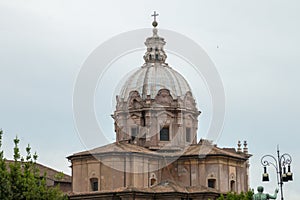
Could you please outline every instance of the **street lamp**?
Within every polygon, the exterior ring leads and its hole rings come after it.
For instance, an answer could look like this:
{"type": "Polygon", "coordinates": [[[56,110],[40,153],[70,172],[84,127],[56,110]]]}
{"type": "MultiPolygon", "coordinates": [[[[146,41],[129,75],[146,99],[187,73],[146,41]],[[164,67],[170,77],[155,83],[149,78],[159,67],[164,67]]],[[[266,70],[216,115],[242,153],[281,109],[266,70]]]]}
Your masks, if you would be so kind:
{"type": "Polygon", "coordinates": [[[269,181],[269,175],[267,172],[267,166],[273,165],[272,166],[276,169],[277,177],[277,182],[280,187],[281,195],[281,200],[284,200],[283,195],[283,189],[282,189],[284,181],[285,182],[292,181],[293,179],[293,174],[291,171],[291,165],[292,159],[290,155],[286,153],[281,155],[280,154],[279,150],[279,146],[277,146],[277,160],[274,156],[270,155],[264,155],[261,159],[261,163],[264,167],[264,172],[262,176],[262,181],[269,181]],[[287,173],[286,170],[286,166],[287,168],[287,173]]]}

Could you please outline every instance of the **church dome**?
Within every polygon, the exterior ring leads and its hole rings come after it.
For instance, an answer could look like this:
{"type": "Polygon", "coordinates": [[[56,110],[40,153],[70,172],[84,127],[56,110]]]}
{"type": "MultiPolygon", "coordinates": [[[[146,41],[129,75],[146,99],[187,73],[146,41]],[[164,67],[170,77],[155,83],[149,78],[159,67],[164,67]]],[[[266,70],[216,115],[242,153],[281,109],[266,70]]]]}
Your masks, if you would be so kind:
{"type": "Polygon", "coordinates": [[[188,92],[192,92],[189,85],[183,76],[169,66],[165,61],[167,56],[163,48],[165,44],[164,38],[158,36],[156,27],[153,28],[153,36],[146,39],[145,43],[147,50],[144,56],[145,61],[144,65],[132,74],[127,80],[124,84],[121,90],[119,97],[124,99],[128,99],[130,92],[135,91],[139,92],[140,95],[144,100],[149,94],[151,99],[154,99],[160,89],[168,89],[171,95],[174,99],[185,96],[188,92]]]}
{"type": "Polygon", "coordinates": [[[198,117],[201,113],[198,110],[189,85],[185,78],[166,63],[167,56],[163,48],[165,44],[164,38],[158,36],[156,27],[158,24],[154,19],[153,26],[153,35],[145,40],[146,51],[143,57],[146,62],[128,77],[116,99],[116,109],[113,116],[115,123],[116,141],[124,141],[148,148],[155,151],[160,149],[177,151],[183,148],[187,143],[192,144],[197,144],[197,129],[198,117]]]}
{"type": "Polygon", "coordinates": [[[188,92],[192,92],[187,82],[183,76],[173,69],[166,64],[158,63],[147,63],[132,74],[127,80],[121,90],[120,97],[126,99],[128,98],[131,91],[138,91],[143,100],[149,95],[153,100],[157,94],[159,90],[164,89],[168,89],[173,99],[177,99],[177,97],[182,97],[188,92]]]}

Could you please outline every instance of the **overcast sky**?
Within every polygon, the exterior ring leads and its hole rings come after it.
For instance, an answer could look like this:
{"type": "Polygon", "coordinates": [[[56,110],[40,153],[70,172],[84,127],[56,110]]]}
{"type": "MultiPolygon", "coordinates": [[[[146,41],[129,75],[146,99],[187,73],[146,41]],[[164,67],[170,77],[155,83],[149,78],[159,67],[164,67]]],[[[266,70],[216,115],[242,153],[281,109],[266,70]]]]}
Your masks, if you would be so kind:
{"type": "MultiPolygon", "coordinates": [[[[300,167],[299,132],[300,96],[299,92],[300,40],[300,3],[296,0],[281,1],[277,0],[249,0],[166,1],[141,1],[75,1],[22,1],[0,0],[0,127],[5,132],[3,149],[7,158],[11,158],[13,145],[12,139],[17,135],[21,140],[22,149],[30,142],[33,150],[38,152],[40,163],[70,174],[69,164],[65,157],[73,153],[85,150],[85,146],[79,139],[73,119],[72,96],[75,82],[82,65],[93,50],[113,36],[124,32],[142,28],[150,28],[152,20],[150,16],[155,9],[159,14],[159,28],[172,30],[191,38],[203,48],[213,61],[223,81],[226,97],[226,117],[223,131],[217,143],[220,147],[236,147],[238,140],[248,140],[249,152],[254,155],[250,160],[250,186],[255,187],[262,184],[269,193],[276,187],[276,182],[261,183],[262,168],[259,159],[265,154],[275,154],[278,143],[282,153],[290,153],[293,158],[292,169],[294,173],[294,181],[284,185],[285,199],[298,200],[297,190],[300,186],[299,176],[297,172],[300,167]]],[[[210,116],[209,97],[207,93],[195,95],[201,114],[199,128],[199,138],[205,133],[210,116]]],[[[112,68],[112,72],[119,67],[128,67],[128,71],[143,65],[143,51],[134,53],[115,62],[112,68]]],[[[171,54],[166,61],[189,80],[189,71],[183,69],[184,63],[171,54]]],[[[104,129],[111,141],[114,137],[111,115],[114,106],[109,105],[110,110],[100,115],[110,122],[104,129]]],[[[275,171],[270,169],[270,179],[275,180],[275,171]]],[[[189,81],[193,90],[199,91],[194,82],[189,81]]]]}

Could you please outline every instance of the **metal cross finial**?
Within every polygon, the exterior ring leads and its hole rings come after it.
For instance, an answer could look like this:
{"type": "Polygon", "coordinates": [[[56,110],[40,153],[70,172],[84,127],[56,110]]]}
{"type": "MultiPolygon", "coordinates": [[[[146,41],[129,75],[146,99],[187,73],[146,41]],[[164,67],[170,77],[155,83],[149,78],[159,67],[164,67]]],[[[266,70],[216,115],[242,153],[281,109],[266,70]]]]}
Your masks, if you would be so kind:
{"type": "Polygon", "coordinates": [[[150,16],[154,17],[154,21],[156,21],[156,17],[160,14],[156,13],[156,11],[153,12],[155,13],[150,16]]]}

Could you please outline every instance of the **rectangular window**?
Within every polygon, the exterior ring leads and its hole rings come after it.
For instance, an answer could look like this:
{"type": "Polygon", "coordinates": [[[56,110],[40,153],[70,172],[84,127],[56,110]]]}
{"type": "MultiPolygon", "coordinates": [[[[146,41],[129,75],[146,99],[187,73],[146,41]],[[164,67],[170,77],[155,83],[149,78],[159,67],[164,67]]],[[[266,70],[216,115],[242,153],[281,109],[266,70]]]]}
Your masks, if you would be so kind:
{"type": "Polygon", "coordinates": [[[186,128],[186,142],[191,142],[191,128],[186,128]]]}
{"type": "Polygon", "coordinates": [[[169,127],[163,127],[160,131],[160,141],[169,141],[169,127]]]}
{"type": "Polygon", "coordinates": [[[138,132],[138,128],[136,127],[132,127],[131,130],[131,139],[134,140],[135,140],[136,136],[137,138],[138,132]]]}
{"type": "Polygon", "coordinates": [[[235,192],[235,182],[236,181],[232,180],[230,182],[230,190],[231,192],[235,192]]]}
{"type": "Polygon", "coordinates": [[[208,179],[208,187],[211,188],[215,188],[216,184],[216,179],[208,179]]]}
{"type": "Polygon", "coordinates": [[[98,182],[93,182],[93,191],[98,191],[98,182]]]}
{"type": "Polygon", "coordinates": [[[94,191],[98,191],[98,179],[96,178],[92,178],[91,180],[90,178],[91,186],[91,190],[94,191]]]}

